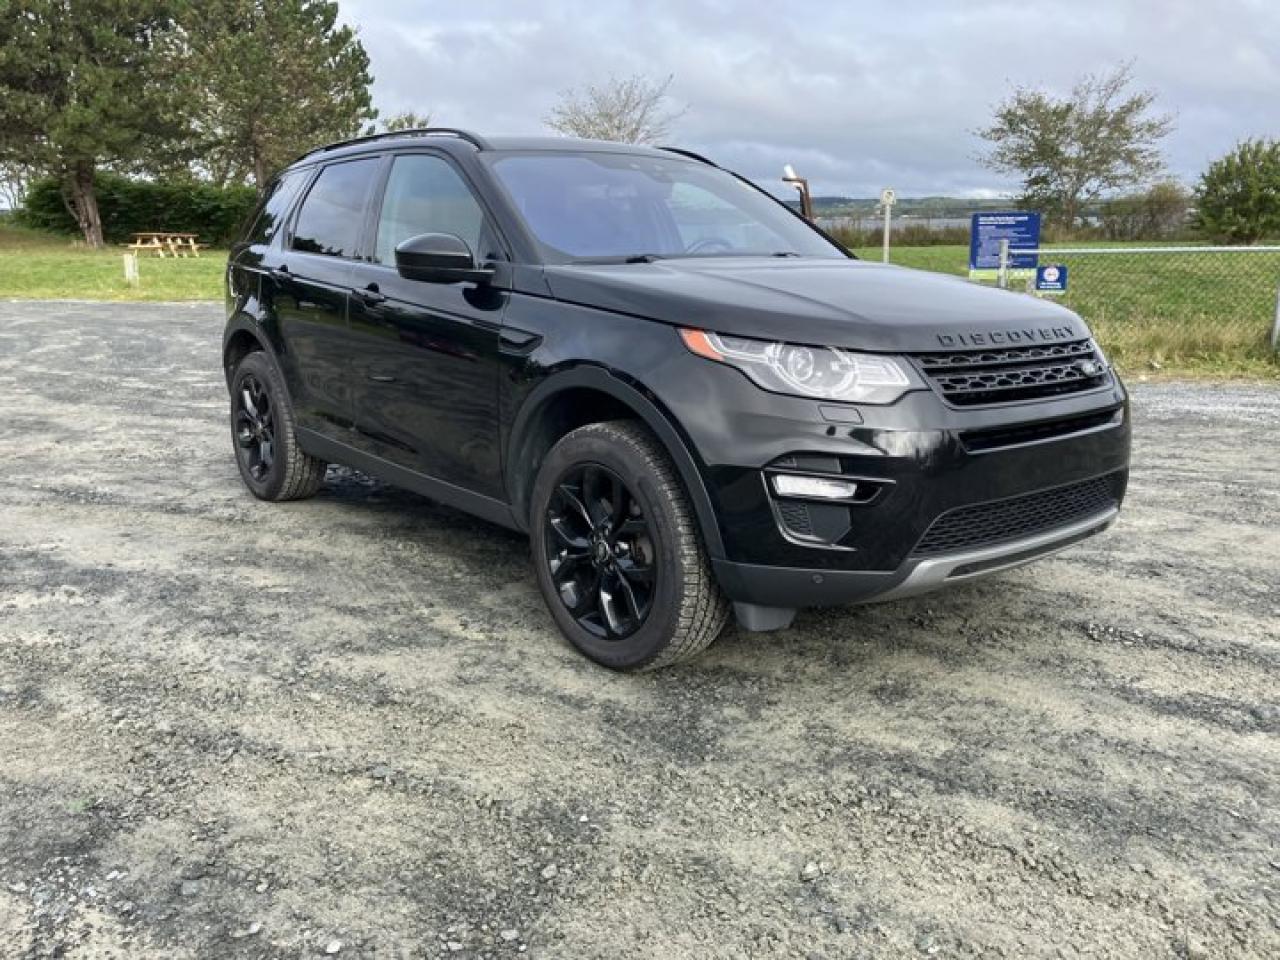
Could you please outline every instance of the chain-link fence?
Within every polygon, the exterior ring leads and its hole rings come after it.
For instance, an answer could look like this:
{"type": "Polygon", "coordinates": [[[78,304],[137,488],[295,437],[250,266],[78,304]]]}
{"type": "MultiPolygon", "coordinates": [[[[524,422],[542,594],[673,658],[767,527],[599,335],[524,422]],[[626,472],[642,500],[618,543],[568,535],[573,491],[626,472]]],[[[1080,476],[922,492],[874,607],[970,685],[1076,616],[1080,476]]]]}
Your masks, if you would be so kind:
{"type": "MultiPolygon", "coordinates": [[[[1042,265],[1061,265],[1067,268],[1067,289],[1061,300],[1087,320],[1112,359],[1132,369],[1142,364],[1156,369],[1166,363],[1278,364],[1275,345],[1280,289],[1280,247],[1117,246],[1090,248],[1042,248],[1036,252],[1042,265]]],[[[1034,274],[1011,272],[1010,288],[1034,287],[1034,274]]]]}

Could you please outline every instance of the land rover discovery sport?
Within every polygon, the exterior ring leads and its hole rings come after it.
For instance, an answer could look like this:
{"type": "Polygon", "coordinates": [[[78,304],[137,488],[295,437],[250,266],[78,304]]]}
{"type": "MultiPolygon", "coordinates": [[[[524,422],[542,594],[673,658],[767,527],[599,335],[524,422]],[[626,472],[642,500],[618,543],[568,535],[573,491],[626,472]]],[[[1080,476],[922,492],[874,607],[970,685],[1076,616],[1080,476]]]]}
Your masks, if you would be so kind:
{"type": "Polygon", "coordinates": [[[245,485],[264,501],[294,500],[317,493],[329,462],[350,466],[530,536],[537,582],[559,628],[584,655],[616,669],[653,668],[690,656],[712,643],[732,611],[745,629],[784,629],[798,607],[893,599],[982,577],[1044,556],[1104,530],[1117,516],[1127,480],[1130,432],[1126,393],[1080,317],[1056,304],[939,275],[859,261],[795,212],[749,182],[690,152],[565,139],[488,138],[452,129],[421,129],[339,143],[310,152],[277,177],[229,257],[224,355],[235,454],[245,485]]]}

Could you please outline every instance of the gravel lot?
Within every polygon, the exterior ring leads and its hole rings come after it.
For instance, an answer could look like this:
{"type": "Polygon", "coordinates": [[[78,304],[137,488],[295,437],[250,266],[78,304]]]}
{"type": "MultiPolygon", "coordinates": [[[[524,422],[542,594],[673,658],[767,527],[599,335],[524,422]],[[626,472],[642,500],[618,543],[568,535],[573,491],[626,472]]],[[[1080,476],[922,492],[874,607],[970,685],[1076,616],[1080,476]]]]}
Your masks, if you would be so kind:
{"type": "Polygon", "coordinates": [[[218,364],[219,307],[0,302],[0,956],[9,957],[741,957],[1273,957],[1280,954],[1280,390],[1246,386],[1138,385],[1136,467],[1127,512],[1111,534],[1036,566],[943,595],[867,608],[807,612],[783,635],[728,634],[699,662],[652,676],[615,676],[590,665],[560,641],[536,591],[524,539],[349,472],[334,470],[317,500],[276,507],[255,502],[241,486],[231,457],[218,364]]]}

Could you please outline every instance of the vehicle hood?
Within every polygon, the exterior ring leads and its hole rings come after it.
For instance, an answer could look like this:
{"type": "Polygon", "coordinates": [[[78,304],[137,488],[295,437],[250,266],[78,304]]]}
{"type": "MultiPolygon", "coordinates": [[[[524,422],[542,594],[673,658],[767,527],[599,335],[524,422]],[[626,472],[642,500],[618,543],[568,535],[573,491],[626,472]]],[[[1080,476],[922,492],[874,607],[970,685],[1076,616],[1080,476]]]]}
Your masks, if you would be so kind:
{"type": "Polygon", "coordinates": [[[544,275],[553,296],[562,300],[726,334],[880,352],[903,352],[1047,343],[1088,337],[1088,328],[1076,314],[1058,305],[1023,294],[986,287],[953,276],[853,260],[739,257],[660,260],[652,263],[548,266],[544,275]]]}

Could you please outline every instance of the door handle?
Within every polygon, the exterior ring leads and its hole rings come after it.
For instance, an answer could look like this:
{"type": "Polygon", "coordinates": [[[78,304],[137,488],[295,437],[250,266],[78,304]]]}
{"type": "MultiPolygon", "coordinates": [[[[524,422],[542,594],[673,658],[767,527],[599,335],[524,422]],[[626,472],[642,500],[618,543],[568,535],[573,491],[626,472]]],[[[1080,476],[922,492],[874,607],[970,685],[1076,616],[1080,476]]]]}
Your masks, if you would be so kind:
{"type": "Polygon", "coordinates": [[[270,278],[278,282],[287,282],[291,280],[292,276],[287,265],[282,264],[278,267],[269,268],[267,272],[270,278]]]}
{"type": "Polygon", "coordinates": [[[355,290],[354,293],[363,303],[369,306],[377,305],[383,303],[388,299],[385,295],[381,293],[376,283],[372,283],[364,288],[355,290]]]}

